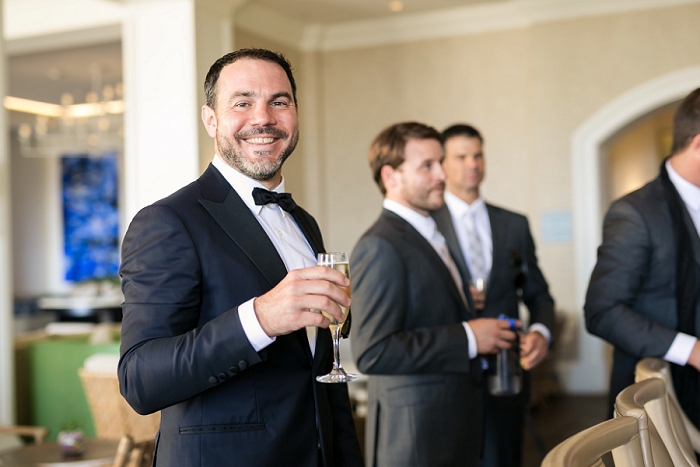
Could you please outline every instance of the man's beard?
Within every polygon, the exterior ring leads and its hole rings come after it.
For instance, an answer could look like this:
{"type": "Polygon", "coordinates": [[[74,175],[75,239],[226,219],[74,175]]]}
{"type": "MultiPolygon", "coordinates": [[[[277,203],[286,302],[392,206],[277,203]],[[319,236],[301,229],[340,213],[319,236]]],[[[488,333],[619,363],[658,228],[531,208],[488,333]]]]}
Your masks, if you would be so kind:
{"type": "Polygon", "coordinates": [[[253,154],[259,158],[254,161],[248,161],[240,147],[241,141],[252,136],[270,136],[281,139],[287,139],[289,135],[285,131],[271,127],[262,127],[257,129],[243,132],[235,133],[234,138],[239,145],[234,146],[229,138],[217,131],[216,142],[220,152],[220,156],[230,165],[243,174],[256,181],[266,181],[272,179],[279,171],[286,160],[293,152],[298,142],[298,131],[294,134],[277,159],[272,158],[269,151],[257,151],[253,154]]]}

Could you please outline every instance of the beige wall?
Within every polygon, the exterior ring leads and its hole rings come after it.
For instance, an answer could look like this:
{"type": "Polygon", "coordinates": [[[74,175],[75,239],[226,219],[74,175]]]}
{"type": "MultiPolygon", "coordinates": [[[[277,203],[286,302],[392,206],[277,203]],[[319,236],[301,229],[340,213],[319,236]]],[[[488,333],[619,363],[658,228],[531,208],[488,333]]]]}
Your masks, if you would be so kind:
{"type": "MultiPolygon", "coordinates": [[[[466,120],[480,128],[486,137],[487,177],[483,189],[486,199],[528,214],[536,241],[540,236],[540,215],[550,210],[572,210],[570,142],[573,131],[599,108],[629,89],[663,74],[700,63],[700,6],[687,6],[538,24],[532,27],[414,43],[320,53],[314,70],[301,70],[301,75],[316,71],[322,80],[316,90],[305,89],[300,78],[300,92],[318,92],[322,118],[318,138],[325,179],[316,192],[326,198],[325,208],[316,212],[329,248],[351,250],[358,238],[379,214],[381,198],[372,180],[365,158],[370,139],[388,124],[413,118],[442,128],[451,123],[466,120]]],[[[573,244],[549,244],[538,243],[539,255],[560,309],[574,311],[573,244]]],[[[263,40],[238,32],[236,45],[276,46],[263,40]]],[[[308,53],[287,53],[298,68],[308,53]]],[[[286,172],[291,184],[292,163],[286,172]]]]}

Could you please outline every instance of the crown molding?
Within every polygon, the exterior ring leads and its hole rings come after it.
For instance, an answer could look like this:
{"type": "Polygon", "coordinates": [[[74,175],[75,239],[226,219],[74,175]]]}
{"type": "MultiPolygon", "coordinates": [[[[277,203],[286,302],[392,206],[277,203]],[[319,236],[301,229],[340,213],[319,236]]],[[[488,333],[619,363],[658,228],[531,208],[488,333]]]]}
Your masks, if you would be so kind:
{"type": "Polygon", "coordinates": [[[400,14],[381,18],[327,25],[307,24],[289,18],[271,9],[253,4],[243,7],[236,15],[236,26],[245,31],[302,51],[331,51],[405,43],[529,27],[535,24],[568,19],[596,16],[641,10],[700,4],[700,0],[508,0],[504,1],[437,11],[420,14],[400,14]]]}

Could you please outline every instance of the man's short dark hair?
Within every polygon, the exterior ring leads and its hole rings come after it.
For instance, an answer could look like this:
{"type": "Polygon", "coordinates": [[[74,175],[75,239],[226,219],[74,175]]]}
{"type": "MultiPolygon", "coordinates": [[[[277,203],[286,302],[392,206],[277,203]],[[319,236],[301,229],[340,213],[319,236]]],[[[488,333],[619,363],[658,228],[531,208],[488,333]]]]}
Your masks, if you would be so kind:
{"type": "Polygon", "coordinates": [[[443,143],[453,137],[460,136],[471,138],[475,138],[479,140],[479,142],[483,144],[483,138],[479,131],[474,127],[470,125],[466,124],[455,124],[445,129],[442,133],[442,139],[443,143]]]}
{"type": "Polygon", "coordinates": [[[221,71],[224,67],[241,59],[249,59],[266,61],[278,64],[285,72],[289,80],[292,90],[294,103],[297,104],[296,91],[297,90],[290,62],[282,54],[265,49],[259,48],[247,48],[231,52],[218,59],[210,68],[205,79],[204,88],[206,103],[210,108],[215,109],[217,96],[216,94],[217,84],[221,71]]]}
{"type": "Polygon", "coordinates": [[[678,154],[687,148],[695,136],[700,133],[700,87],[693,91],[682,101],[675,114],[674,119],[672,155],[678,154]]]}
{"type": "Polygon", "coordinates": [[[382,194],[386,194],[386,189],[381,177],[381,168],[388,165],[395,169],[401,165],[405,159],[405,147],[408,140],[413,139],[421,140],[434,139],[441,143],[441,134],[434,128],[424,124],[416,122],[403,122],[391,126],[381,131],[374,139],[369,149],[368,158],[373,175],[375,181],[379,187],[382,194]]]}

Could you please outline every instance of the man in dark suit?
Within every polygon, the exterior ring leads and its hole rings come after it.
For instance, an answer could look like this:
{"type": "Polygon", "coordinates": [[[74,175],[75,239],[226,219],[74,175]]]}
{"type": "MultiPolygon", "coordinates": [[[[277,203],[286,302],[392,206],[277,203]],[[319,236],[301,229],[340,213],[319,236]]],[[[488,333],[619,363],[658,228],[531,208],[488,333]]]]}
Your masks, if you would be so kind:
{"type": "Polygon", "coordinates": [[[376,137],[369,150],[369,159],[375,180],[385,197],[381,216],[360,239],[350,259],[354,322],[353,352],[360,370],[369,375],[366,432],[366,462],[372,467],[403,466],[448,466],[471,467],[477,465],[481,449],[482,407],[481,362],[477,355],[492,353],[510,346],[516,337],[505,320],[475,318],[468,308],[458,271],[429,213],[443,206],[444,174],[441,164],[443,153],[439,132],[423,124],[410,122],[390,126],[376,137]]]}
{"type": "Polygon", "coordinates": [[[598,250],[598,258],[589,283],[584,310],[588,331],[614,345],[609,401],[611,410],[615,398],[620,391],[634,382],[634,369],[638,360],[647,357],[663,358],[671,363],[674,385],[682,406],[697,427],[700,421],[700,387],[698,381],[700,366],[700,345],[696,339],[700,334],[700,242],[698,235],[700,228],[700,89],[695,89],[680,105],[674,117],[672,156],[663,162],[658,177],[641,188],[614,202],[605,217],[603,228],[603,241],[598,250]]]}
{"type": "MultiPolygon", "coordinates": [[[[521,339],[521,361],[524,369],[529,370],[541,362],[547,356],[554,322],[554,304],[544,277],[538,266],[534,244],[526,217],[484,202],[480,192],[480,185],[484,178],[485,170],[483,139],[479,131],[470,125],[458,124],[448,128],[442,133],[445,152],[443,165],[446,175],[445,207],[432,214],[445,238],[464,282],[468,287],[467,299],[477,316],[494,318],[503,315],[512,318],[519,318],[519,301],[525,302],[530,314],[530,326],[521,339]]],[[[521,452],[524,415],[529,398],[529,378],[527,373],[520,394],[507,396],[486,394],[483,467],[517,467],[521,465],[521,452]]]]}
{"type": "Polygon", "coordinates": [[[310,310],[323,309],[340,320],[340,305],[349,306],[349,299],[340,288],[350,285],[343,275],[329,268],[315,266],[315,254],[324,250],[320,232],[314,219],[285,195],[281,167],[298,142],[296,88],[289,63],[280,55],[263,49],[244,49],[225,55],[211,66],[205,82],[206,103],[201,117],[209,135],[216,140],[214,160],[198,180],[137,213],[123,241],[122,279],[125,299],[119,376],[121,393],[137,412],[144,414],[162,410],[161,426],[156,440],[155,466],[270,466],[289,465],[320,466],[361,466],[362,461],[345,384],[317,384],[315,376],[330,371],[332,356],[330,336],[328,319],[310,310]]]}

